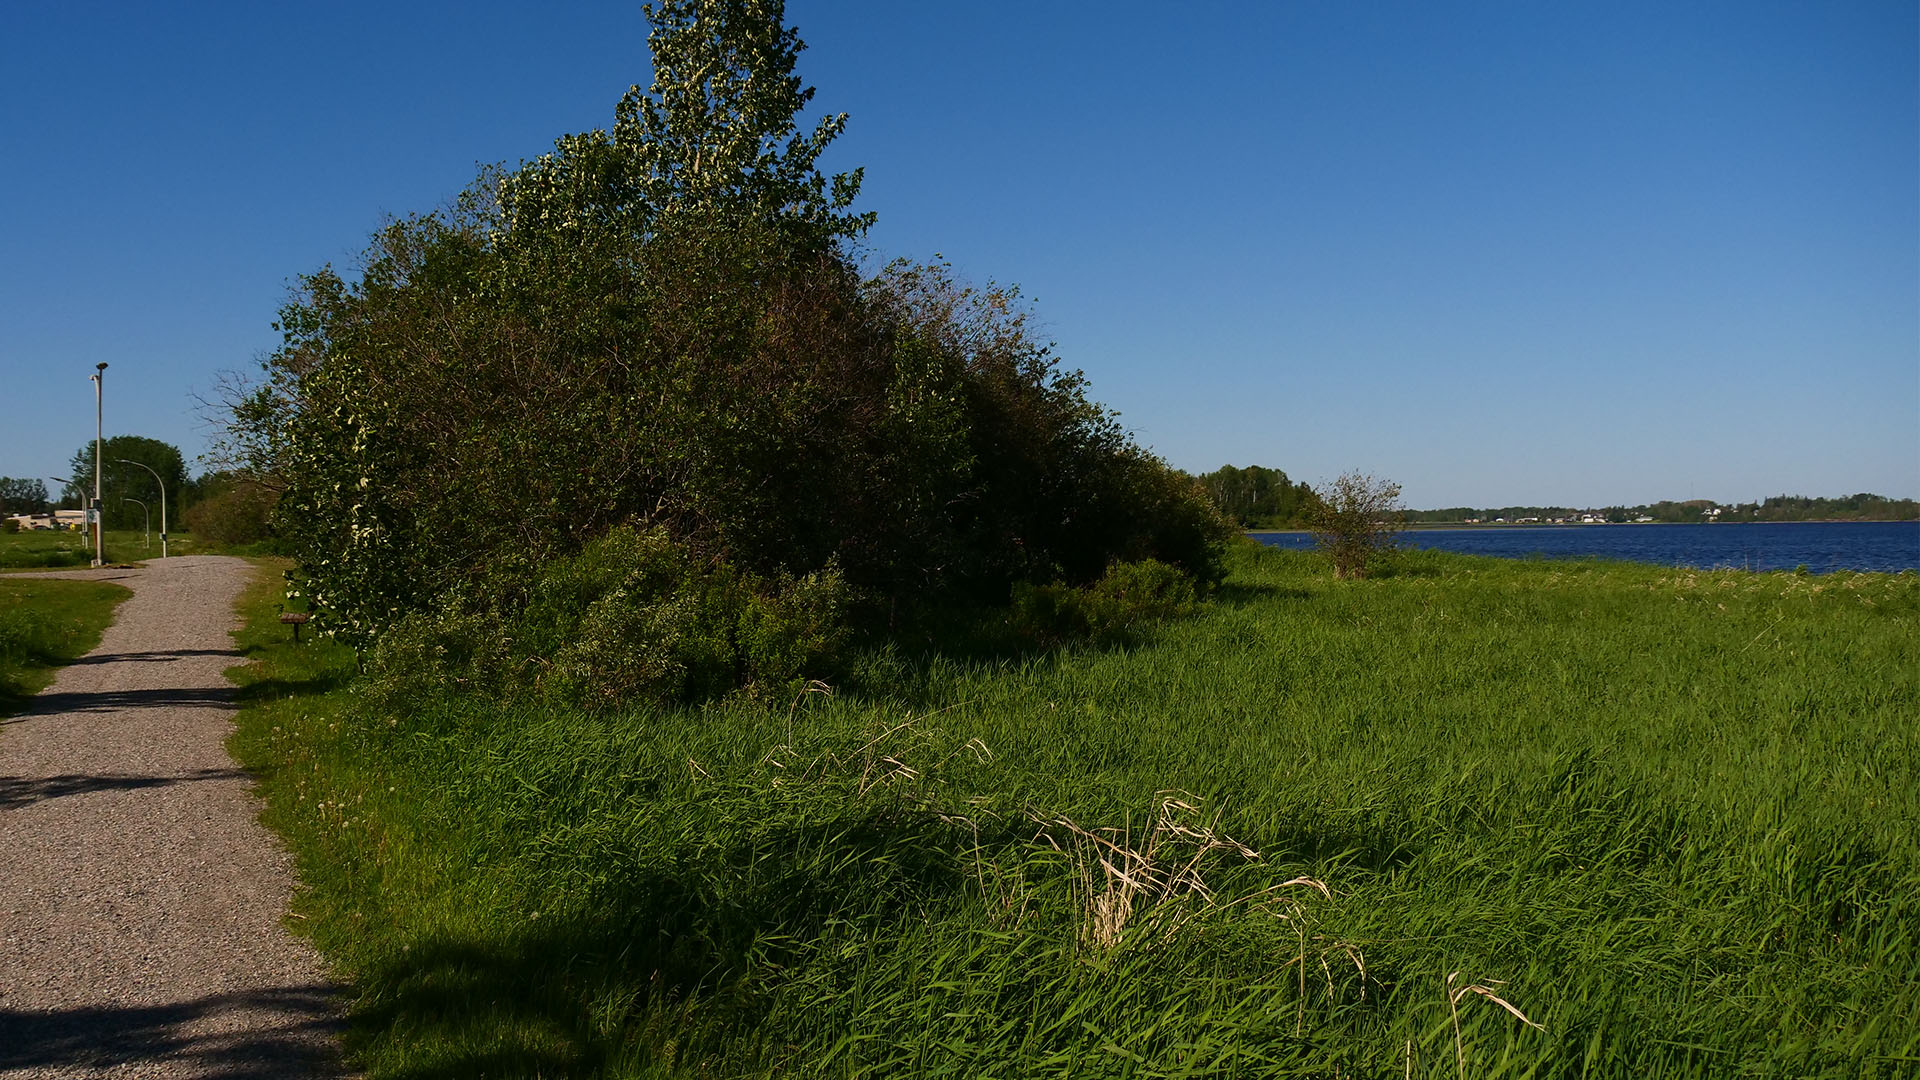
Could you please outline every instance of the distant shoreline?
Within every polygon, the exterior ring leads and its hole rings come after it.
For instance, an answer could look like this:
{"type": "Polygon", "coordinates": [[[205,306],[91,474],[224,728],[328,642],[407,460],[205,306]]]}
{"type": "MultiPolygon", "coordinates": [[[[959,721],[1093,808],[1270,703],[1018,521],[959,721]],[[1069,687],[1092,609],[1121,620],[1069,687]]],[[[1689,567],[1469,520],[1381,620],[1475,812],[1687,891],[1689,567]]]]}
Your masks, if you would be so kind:
{"type": "MultiPolygon", "coordinates": [[[[1846,524],[1899,524],[1917,520],[1912,519],[1846,518],[1820,518],[1788,521],[1771,521],[1767,520],[1679,522],[1498,522],[1465,523],[1460,522],[1411,523],[1403,527],[1401,531],[1511,530],[1638,526],[1659,527],[1668,526],[1846,524]]],[[[1246,535],[1310,534],[1313,530],[1303,527],[1293,528],[1268,528],[1243,530],[1246,535]]]]}

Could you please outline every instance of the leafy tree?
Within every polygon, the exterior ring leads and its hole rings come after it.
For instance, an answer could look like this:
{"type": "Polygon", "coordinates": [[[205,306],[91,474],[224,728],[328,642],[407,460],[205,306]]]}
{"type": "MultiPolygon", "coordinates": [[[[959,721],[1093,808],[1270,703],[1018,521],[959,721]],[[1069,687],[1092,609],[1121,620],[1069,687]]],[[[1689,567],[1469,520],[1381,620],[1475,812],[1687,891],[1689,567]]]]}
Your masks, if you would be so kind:
{"type": "Polygon", "coordinates": [[[618,104],[614,128],[563,137],[550,153],[501,178],[498,189],[501,224],[509,238],[562,234],[593,247],[608,235],[618,240],[651,234],[673,214],[753,224],[774,231],[801,250],[817,251],[865,231],[874,215],[849,212],[861,184],[861,169],[827,178],[815,166],[823,151],[845,129],[846,114],[827,115],[810,133],[800,133],[796,120],[815,94],[794,72],[803,45],[794,29],[784,26],[784,0],[664,0],[646,6],[655,77],[647,91],[633,85],[618,104]]]}
{"type": "Polygon", "coordinates": [[[1312,530],[1319,545],[1331,558],[1337,579],[1364,578],[1381,553],[1391,547],[1403,523],[1404,512],[1399,501],[1401,489],[1399,484],[1352,470],[1338,477],[1319,492],[1319,499],[1313,515],[1312,530]]]}
{"type": "Polygon", "coordinates": [[[667,3],[653,9],[657,80],[651,95],[628,94],[613,133],[562,138],[555,153],[509,173],[487,172],[453,210],[397,221],[375,235],[355,281],[325,269],[306,277],[278,321],[283,337],[265,382],[237,396],[232,441],[252,474],[273,473],[278,526],[336,632],[367,645],[409,614],[445,608],[449,598],[483,591],[502,619],[532,597],[497,596],[622,525],[656,531],[689,558],[734,568],[746,582],[834,572],[876,606],[956,594],[1005,602],[1014,581],[1096,580],[1113,560],[1158,557],[1203,577],[1215,572],[1225,526],[1194,487],[1140,448],[1031,332],[1016,290],[960,286],[946,267],[899,263],[864,281],[842,246],[869,218],[845,212],[859,175],[824,181],[812,164],[840,122],[794,137],[794,116],[808,98],[791,76],[799,39],[779,25],[778,3],[667,3]]]}
{"type": "MultiPolygon", "coordinates": [[[[161,497],[154,473],[165,483],[170,513],[183,513],[190,485],[181,450],[160,440],[124,434],[104,439],[102,460],[101,485],[104,521],[108,529],[136,529],[142,526],[143,512],[137,504],[124,501],[130,498],[147,502],[153,527],[158,528],[161,497]],[[122,463],[122,459],[138,462],[154,472],[122,463]]],[[[74,453],[68,465],[69,481],[63,492],[63,500],[75,500],[79,506],[91,498],[94,490],[95,444],[91,439],[74,453]]]]}
{"type": "Polygon", "coordinates": [[[34,514],[45,513],[50,505],[47,489],[40,479],[0,477],[0,512],[9,515],[34,514]]]}
{"type": "Polygon", "coordinates": [[[1311,512],[1316,497],[1308,484],[1291,482],[1284,471],[1257,466],[1241,469],[1229,465],[1199,477],[1198,482],[1221,512],[1244,528],[1272,528],[1303,523],[1311,512]]]}

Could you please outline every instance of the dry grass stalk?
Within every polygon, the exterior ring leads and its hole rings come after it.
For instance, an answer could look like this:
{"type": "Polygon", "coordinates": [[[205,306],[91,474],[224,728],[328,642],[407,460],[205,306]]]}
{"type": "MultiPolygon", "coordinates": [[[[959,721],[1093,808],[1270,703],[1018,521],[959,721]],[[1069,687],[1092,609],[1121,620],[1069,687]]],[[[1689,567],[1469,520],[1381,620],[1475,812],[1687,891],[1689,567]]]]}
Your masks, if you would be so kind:
{"type": "MultiPolygon", "coordinates": [[[[1497,994],[1488,985],[1472,984],[1455,987],[1454,984],[1460,973],[1456,971],[1447,976],[1446,987],[1456,1047],[1457,1062],[1460,1076],[1464,1077],[1464,1048],[1458,1017],[1458,1003],[1469,994],[1476,994],[1498,1005],[1530,1027],[1544,1031],[1544,1026],[1534,1022],[1519,1009],[1497,994]]],[[[1497,980],[1489,980],[1493,986],[1502,986],[1504,982],[1497,980]]]]}
{"type": "MultiPolygon", "coordinates": [[[[1062,815],[1039,820],[1043,828],[1037,839],[1074,858],[1078,872],[1085,941],[1100,949],[1112,949],[1124,939],[1129,926],[1148,920],[1159,929],[1162,939],[1169,938],[1194,919],[1244,903],[1273,900],[1289,889],[1306,886],[1332,897],[1324,883],[1301,877],[1222,903],[1204,879],[1207,867],[1223,856],[1256,862],[1260,856],[1254,849],[1219,832],[1220,814],[1204,819],[1195,799],[1183,792],[1161,791],[1152,823],[1137,837],[1131,827],[1089,829],[1062,815]]],[[[1298,904],[1281,899],[1291,913],[1280,916],[1297,923],[1298,904]]]]}

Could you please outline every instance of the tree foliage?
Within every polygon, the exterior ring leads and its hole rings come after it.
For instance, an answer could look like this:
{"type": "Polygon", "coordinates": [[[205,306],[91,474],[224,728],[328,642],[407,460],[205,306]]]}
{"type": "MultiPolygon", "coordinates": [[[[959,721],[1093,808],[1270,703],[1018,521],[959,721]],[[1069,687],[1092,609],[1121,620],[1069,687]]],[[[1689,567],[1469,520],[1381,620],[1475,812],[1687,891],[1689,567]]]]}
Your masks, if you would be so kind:
{"type": "MultiPolygon", "coordinates": [[[[155,529],[160,524],[161,494],[154,474],[165,484],[169,512],[180,514],[189,498],[190,482],[181,451],[169,443],[141,436],[119,435],[105,439],[102,445],[101,491],[105,526],[110,529],[139,529],[148,517],[155,529]],[[123,458],[151,468],[153,473],[139,467],[122,463],[123,458]],[[139,506],[128,499],[144,501],[149,508],[145,515],[139,506]]],[[[68,480],[61,498],[84,506],[94,492],[95,442],[90,439],[74,453],[68,465],[68,480]]]]}
{"type": "Polygon", "coordinates": [[[1258,466],[1242,468],[1226,465],[1216,471],[1198,476],[1198,483],[1221,512],[1243,528],[1277,528],[1305,524],[1313,510],[1317,497],[1309,484],[1291,482],[1284,471],[1258,466]]]}
{"type": "Polygon", "coordinates": [[[563,236],[592,248],[609,238],[617,243],[671,226],[675,215],[755,224],[802,251],[815,252],[865,231],[873,216],[849,212],[861,184],[860,170],[827,178],[817,170],[817,160],[847,124],[845,113],[827,116],[809,133],[799,132],[798,118],[815,94],[794,72],[802,44],[795,30],[784,25],[784,0],[664,0],[647,6],[654,77],[648,90],[633,85],[617,106],[613,128],[562,137],[552,152],[501,178],[498,187],[501,224],[510,244],[521,238],[563,236]]]}
{"type": "Polygon", "coordinates": [[[48,492],[44,482],[36,478],[0,477],[0,514],[14,515],[46,513],[50,506],[48,492]]]}
{"type": "Polygon", "coordinates": [[[178,517],[195,539],[231,547],[259,544],[273,538],[271,523],[278,492],[256,481],[248,474],[223,473],[204,474],[195,484],[195,501],[178,517]]]}
{"type": "Polygon", "coordinates": [[[1399,501],[1402,487],[1395,482],[1350,470],[1319,490],[1311,527],[1317,542],[1331,559],[1337,578],[1364,578],[1384,551],[1391,547],[1404,522],[1404,511],[1399,501]]]}
{"type": "Polygon", "coordinates": [[[327,268],[304,278],[278,323],[284,338],[264,382],[237,396],[232,443],[280,492],[277,525],[335,631],[364,646],[407,617],[525,579],[629,524],[701,563],[759,584],[833,573],[879,608],[953,594],[1005,601],[1013,581],[1094,581],[1114,559],[1159,558],[1202,576],[1213,574],[1226,527],[1191,483],[1140,448],[1032,332],[1017,290],[962,285],[947,266],[898,263],[864,279],[843,246],[870,219],[848,212],[859,174],[824,179],[813,166],[843,117],[796,136],[796,117],[810,95],[791,74],[800,43],[773,2],[690,0],[653,7],[656,81],[622,100],[613,131],[561,138],[553,153],[511,172],[487,171],[452,210],[395,221],[374,236],[355,280],[327,268]]]}

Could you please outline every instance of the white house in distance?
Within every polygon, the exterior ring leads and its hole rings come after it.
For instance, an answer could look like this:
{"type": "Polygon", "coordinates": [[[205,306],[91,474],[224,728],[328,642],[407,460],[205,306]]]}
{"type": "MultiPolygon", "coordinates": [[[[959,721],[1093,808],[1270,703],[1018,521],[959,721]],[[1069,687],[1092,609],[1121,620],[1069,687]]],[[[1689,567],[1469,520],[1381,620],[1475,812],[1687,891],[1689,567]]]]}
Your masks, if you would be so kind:
{"type": "Polygon", "coordinates": [[[15,522],[22,531],[59,529],[66,530],[82,530],[85,526],[85,511],[78,509],[66,510],[62,509],[46,514],[12,515],[7,519],[15,522]]]}

